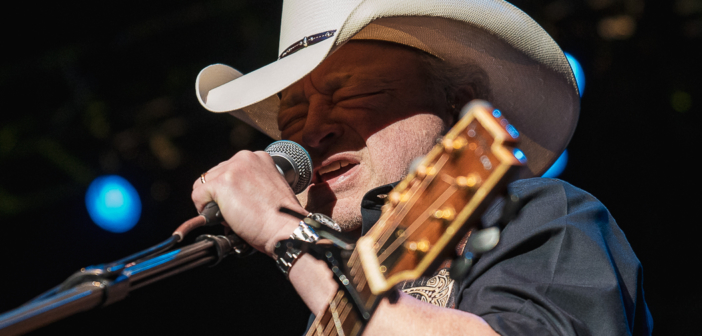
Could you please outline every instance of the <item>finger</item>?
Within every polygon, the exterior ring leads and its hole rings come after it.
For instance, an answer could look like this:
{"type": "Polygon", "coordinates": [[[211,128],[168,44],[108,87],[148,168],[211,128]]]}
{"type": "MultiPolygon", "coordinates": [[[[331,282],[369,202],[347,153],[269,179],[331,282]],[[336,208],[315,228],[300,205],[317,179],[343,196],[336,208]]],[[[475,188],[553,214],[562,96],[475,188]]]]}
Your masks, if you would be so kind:
{"type": "Polygon", "coordinates": [[[193,183],[193,190],[210,181],[214,181],[220,174],[223,169],[226,169],[225,166],[230,160],[221,162],[207,171],[200,175],[193,183]]]}
{"type": "Polygon", "coordinates": [[[263,169],[269,170],[280,181],[292,191],[292,187],[288,183],[278,169],[270,154],[264,151],[257,151],[253,153],[260,162],[261,162],[263,169]]]}
{"type": "Polygon", "coordinates": [[[203,186],[193,189],[191,194],[191,198],[196,208],[198,213],[202,212],[206,204],[214,200],[209,189],[209,188],[203,185],[203,186]]]}
{"type": "Polygon", "coordinates": [[[228,176],[233,171],[241,168],[241,157],[254,156],[250,151],[242,150],[229,159],[220,163],[204,173],[193,182],[193,190],[191,197],[198,211],[201,212],[205,205],[215,200],[217,188],[227,184],[228,176]]]}

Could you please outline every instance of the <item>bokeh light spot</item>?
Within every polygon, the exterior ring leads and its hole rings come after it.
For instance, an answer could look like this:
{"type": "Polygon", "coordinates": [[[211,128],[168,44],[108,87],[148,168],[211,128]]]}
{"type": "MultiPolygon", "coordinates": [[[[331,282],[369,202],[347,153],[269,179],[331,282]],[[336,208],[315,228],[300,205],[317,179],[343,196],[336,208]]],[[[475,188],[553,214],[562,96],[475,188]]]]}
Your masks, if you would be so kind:
{"type": "Polygon", "coordinates": [[[108,208],[112,208],[121,207],[124,203],[124,199],[122,191],[117,189],[113,189],[108,191],[105,195],[105,203],[108,208]]]}
{"type": "Polygon", "coordinates": [[[692,106],[692,98],[690,94],[686,92],[676,91],[671,97],[671,104],[674,110],[678,112],[687,112],[692,106]]]}
{"type": "Polygon", "coordinates": [[[516,159],[520,161],[522,164],[526,164],[527,162],[527,158],[524,152],[517,148],[515,148],[513,152],[514,155],[516,159]]]}
{"type": "Polygon", "coordinates": [[[515,139],[519,137],[519,133],[515,127],[512,125],[510,124],[505,127],[505,128],[508,133],[515,139]]]}
{"type": "Polygon", "coordinates": [[[565,150],[554,163],[542,176],[543,177],[551,178],[555,178],[559,176],[564,170],[567,164],[568,160],[568,152],[569,151],[565,150]]]}
{"type": "Polygon", "coordinates": [[[91,218],[97,225],[106,230],[111,232],[120,233],[125,232],[133,228],[139,220],[141,212],[141,202],[138,194],[135,188],[125,179],[116,175],[108,175],[96,178],[90,185],[87,191],[85,199],[87,209],[91,218]]]}
{"type": "Polygon", "coordinates": [[[574,74],[579,91],[580,96],[582,96],[584,91],[585,85],[585,75],[582,67],[578,60],[569,53],[564,53],[569,63],[574,74]]]}
{"type": "Polygon", "coordinates": [[[597,29],[600,36],[606,40],[624,40],[629,38],[636,32],[636,21],[632,16],[626,15],[619,15],[621,16],[608,17],[601,20],[598,24],[597,29]]]}

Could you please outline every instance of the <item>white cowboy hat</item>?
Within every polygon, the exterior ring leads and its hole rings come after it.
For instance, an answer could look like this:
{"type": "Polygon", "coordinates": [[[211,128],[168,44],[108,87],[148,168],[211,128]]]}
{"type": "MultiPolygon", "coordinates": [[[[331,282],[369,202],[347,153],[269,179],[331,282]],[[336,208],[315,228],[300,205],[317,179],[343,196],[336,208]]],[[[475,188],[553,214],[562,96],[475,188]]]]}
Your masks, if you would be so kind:
{"type": "Polygon", "coordinates": [[[196,79],[196,93],[201,105],[213,112],[228,112],[274,139],[281,139],[277,124],[278,100],[277,94],[309,73],[334,51],[351,39],[379,40],[399,43],[425,51],[447,62],[462,64],[469,62],[479,65],[487,73],[492,94],[491,103],[502,112],[518,130],[522,139],[519,147],[527,154],[529,171],[522,174],[522,178],[529,175],[540,176],[554,162],[567,145],[574,131],[579,113],[579,93],[573,73],[563,52],[548,34],[526,14],[507,2],[498,0],[284,0],[278,60],[246,75],[226,65],[214,64],[202,70],[196,79]]]}

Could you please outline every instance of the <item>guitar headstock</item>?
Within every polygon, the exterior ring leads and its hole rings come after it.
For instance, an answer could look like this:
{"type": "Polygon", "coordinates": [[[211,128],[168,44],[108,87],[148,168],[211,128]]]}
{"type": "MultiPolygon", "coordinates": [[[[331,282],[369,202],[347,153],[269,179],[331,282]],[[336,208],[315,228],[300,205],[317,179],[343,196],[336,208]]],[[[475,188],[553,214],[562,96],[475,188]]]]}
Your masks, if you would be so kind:
{"type": "Polygon", "coordinates": [[[495,196],[502,192],[517,170],[526,160],[523,153],[514,147],[518,140],[518,132],[504,117],[487,102],[475,101],[464,108],[466,114],[430,152],[407,177],[396,186],[386,199],[381,218],[369,232],[357,242],[358,255],[369,287],[373,294],[380,295],[402,281],[416,278],[434,271],[445,258],[450,256],[456,244],[479,220],[481,214],[495,196]]]}

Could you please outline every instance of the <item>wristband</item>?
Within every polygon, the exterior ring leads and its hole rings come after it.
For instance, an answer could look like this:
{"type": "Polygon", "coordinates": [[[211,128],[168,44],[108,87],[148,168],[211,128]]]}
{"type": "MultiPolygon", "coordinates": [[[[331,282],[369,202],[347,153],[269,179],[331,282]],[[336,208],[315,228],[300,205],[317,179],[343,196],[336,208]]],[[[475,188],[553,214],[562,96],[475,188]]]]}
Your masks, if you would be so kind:
{"type": "Polygon", "coordinates": [[[305,217],[309,218],[334,230],[340,232],[342,231],[340,227],[333,219],[326,215],[319,213],[310,213],[305,217]]]}
{"type": "MultiPolygon", "coordinates": [[[[286,277],[289,278],[289,271],[303,253],[300,249],[293,248],[291,244],[287,244],[284,252],[275,255],[277,266],[286,277]]],[[[310,243],[316,243],[319,239],[319,237],[315,231],[308,225],[301,220],[298,226],[290,236],[291,239],[303,241],[310,243]]]]}

